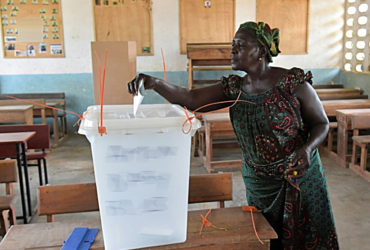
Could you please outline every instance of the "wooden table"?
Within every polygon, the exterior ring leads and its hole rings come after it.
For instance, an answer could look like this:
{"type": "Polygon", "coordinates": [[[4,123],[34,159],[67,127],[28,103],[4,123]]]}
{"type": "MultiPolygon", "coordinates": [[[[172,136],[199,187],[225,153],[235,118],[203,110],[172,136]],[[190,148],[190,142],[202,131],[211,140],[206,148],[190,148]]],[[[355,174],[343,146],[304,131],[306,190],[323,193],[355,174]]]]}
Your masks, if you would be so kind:
{"type": "Polygon", "coordinates": [[[336,111],[336,114],[338,126],[338,130],[337,151],[337,163],[342,166],[347,167],[349,162],[351,158],[351,154],[349,154],[348,150],[348,146],[349,142],[351,139],[349,138],[348,133],[352,128],[352,118],[357,115],[370,115],[370,108],[366,109],[341,109],[336,111]]]}
{"type": "Polygon", "coordinates": [[[349,99],[347,100],[328,100],[322,101],[323,106],[328,117],[336,117],[336,110],[341,109],[359,109],[370,108],[370,99],[349,99]]]}
{"type": "MultiPolygon", "coordinates": [[[[235,138],[235,134],[229,117],[229,113],[214,113],[202,115],[203,123],[204,121],[205,137],[205,155],[202,156],[206,168],[209,172],[213,172],[216,168],[235,167],[240,167],[242,163],[241,159],[231,160],[213,161],[213,150],[214,146],[213,139],[217,137],[222,137],[235,138]]],[[[239,148],[238,144],[234,141],[233,146],[239,148]]]]}
{"type": "MultiPolygon", "coordinates": [[[[27,160],[26,153],[26,145],[27,141],[33,137],[37,132],[18,132],[14,133],[0,133],[0,145],[8,147],[15,147],[16,153],[16,157],[18,169],[18,176],[20,187],[20,191],[22,211],[22,218],[25,224],[28,223],[27,217],[26,204],[24,194],[24,190],[23,179],[21,157],[23,160],[23,164],[25,176],[26,189],[28,209],[29,213],[29,216],[33,216],[32,215],[31,194],[29,181],[27,160]]],[[[7,155],[0,154],[3,156],[8,157],[7,155]]],[[[32,111],[32,105],[31,108],[32,111]]]]}
{"type": "Polygon", "coordinates": [[[334,100],[353,99],[368,99],[368,95],[363,95],[363,91],[362,89],[354,88],[341,88],[335,89],[331,88],[333,89],[316,89],[316,92],[320,99],[321,100],[334,100]]]}
{"type": "MultiPolygon", "coordinates": [[[[277,238],[277,235],[261,213],[254,213],[254,217],[257,231],[264,245],[258,242],[253,229],[250,212],[243,212],[240,206],[239,207],[227,208],[214,209],[208,217],[209,221],[218,227],[223,227],[228,229],[228,231],[219,230],[212,227],[205,228],[201,235],[199,233],[202,222],[201,214],[205,216],[208,210],[189,211],[188,217],[187,240],[183,243],[154,247],[149,249],[226,249],[269,249],[271,239],[277,238]]],[[[99,217],[97,215],[88,221],[69,223],[58,222],[46,223],[40,223],[24,225],[18,225],[12,226],[0,244],[0,249],[60,249],[64,242],[75,227],[101,228],[99,217]]],[[[104,249],[104,244],[101,231],[100,229],[90,250],[104,249]]]]}
{"type": "Polygon", "coordinates": [[[14,105],[9,106],[0,106],[0,123],[23,123],[27,125],[32,125],[33,123],[33,105],[14,105]]]}

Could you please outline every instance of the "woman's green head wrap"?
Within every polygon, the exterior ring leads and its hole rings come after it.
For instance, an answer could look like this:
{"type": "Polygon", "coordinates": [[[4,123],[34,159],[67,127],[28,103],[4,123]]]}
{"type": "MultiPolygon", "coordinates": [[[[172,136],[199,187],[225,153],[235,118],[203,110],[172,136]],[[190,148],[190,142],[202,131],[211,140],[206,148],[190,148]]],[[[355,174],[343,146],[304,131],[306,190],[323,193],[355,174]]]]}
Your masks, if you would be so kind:
{"type": "Polygon", "coordinates": [[[238,30],[242,30],[249,29],[255,32],[256,37],[259,43],[263,46],[267,48],[267,50],[268,54],[267,54],[269,62],[272,62],[272,57],[273,57],[277,56],[280,52],[279,47],[280,37],[280,33],[279,29],[271,29],[267,23],[261,22],[256,23],[254,22],[246,22],[242,24],[241,24],[238,30]]]}

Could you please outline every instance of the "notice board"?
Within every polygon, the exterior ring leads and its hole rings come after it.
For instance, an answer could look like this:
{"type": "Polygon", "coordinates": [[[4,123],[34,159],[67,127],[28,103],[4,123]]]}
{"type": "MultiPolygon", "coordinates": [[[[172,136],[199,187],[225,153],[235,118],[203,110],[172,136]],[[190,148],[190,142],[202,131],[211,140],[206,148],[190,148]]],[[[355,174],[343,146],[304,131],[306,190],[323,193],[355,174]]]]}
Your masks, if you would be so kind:
{"type": "Polygon", "coordinates": [[[137,53],[140,56],[153,55],[152,20],[152,4],[151,0],[93,0],[95,25],[95,41],[136,41],[137,53]]]}
{"type": "Polygon", "coordinates": [[[63,26],[60,0],[0,0],[1,20],[3,49],[5,58],[42,58],[65,57],[64,47],[63,26]]]}
{"type": "Polygon", "coordinates": [[[281,36],[279,49],[280,48],[282,54],[304,54],[308,53],[308,38],[309,6],[309,0],[282,0],[278,1],[264,0],[257,0],[257,21],[262,21],[268,23],[271,28],[279,28],[281,36]]]}
{"type": "Polygon", "coordinates": [[[186,54],[186,43],[231,43],[235,32],[235,0],[180,0],[180,50],[181,54],[186,54]]]}

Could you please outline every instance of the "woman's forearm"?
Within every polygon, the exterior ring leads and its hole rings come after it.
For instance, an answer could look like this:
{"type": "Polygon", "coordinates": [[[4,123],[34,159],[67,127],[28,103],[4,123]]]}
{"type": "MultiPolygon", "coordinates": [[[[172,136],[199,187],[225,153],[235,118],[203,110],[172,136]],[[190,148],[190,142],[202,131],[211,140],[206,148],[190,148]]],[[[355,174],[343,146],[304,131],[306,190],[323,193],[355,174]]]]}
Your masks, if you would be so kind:
{"type": "Polygon", "coordinates": [[[309,137],[304,146],[307,150],[309,152],[311,152],[321,144],[325,139],[329,129],[329,124],[327,123],[319,123],[311,128],[309,132],[309,137]]]}

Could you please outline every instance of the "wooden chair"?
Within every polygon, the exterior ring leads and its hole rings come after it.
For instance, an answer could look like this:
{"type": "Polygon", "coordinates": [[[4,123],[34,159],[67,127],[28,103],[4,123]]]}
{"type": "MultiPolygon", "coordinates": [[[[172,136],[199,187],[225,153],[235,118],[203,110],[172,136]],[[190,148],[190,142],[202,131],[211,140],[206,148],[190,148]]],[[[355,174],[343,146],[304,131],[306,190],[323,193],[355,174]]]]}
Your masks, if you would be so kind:
{"type": "Polygon", "coordinates": [[[1,228],[0,229],[0,235],[4,236],[9,229],[10,224],[13,225],[16,225],[15,200],[13,185],[13,182],[17,182],[17,177],[16,160],[0,160],[0,183],[5,183],[6,187],[6,195],[0,196],[0,210],[1,214],[0,221],[1,228]]]}
{"type": "MultiPolygon", "coordinates": [[[[97,211],[99,210],[96,187],[95,183],[84,183],[80,184],[72,184],[49,186],[43,186],[39,187],[39,215],[47,215],[47,222],[53,222],[55,213],[56,214],[97,211]]],[[[219,202],[219,207],[224,207],[224,201],[228,200],[232,200],[232,173],[222,173],[218,174],[214,174],[196,175],[190,176],[189,191],[189,203],[207,202],[211,202],[215,201],[219,202]]]]}
{"type": "Polygon", "coordinates": [[[26,153],[27,161],[36,160],[38,164],[32,164],[28,163],[28,166],[37,166],[39,174],[39,181],[40,185],[43,185],[43,182],[41,166],[41,161],[43,164],[44,172],[45,184],[48,184],[48,179],[46,159],[48,153],[47,151],[50,147],[49,126],[45,124],[39,125],[22,125],[4,126],[0,126],[0,133],[21,132],[26,132],[35,131],[36,135],[29,140],[27,144],[27,149],[35,150],[36,151],[26,153]]]}
{"type": "Polygon", "coordinates": [[[218,207],[223,208],[225,207],[225,201],[232,200],[232,173],[213,173],[215,174],[210,174],[194,175],[190,176],[189,187],[189,196],[188,203],[216,202],[218,202],[218,207]]]}
{"type": "Polygon", "coordinates": [[[370,116],[366,115],[354,115],[352,118],[353,138],[352,136],[353,142],[352,159],[350,164],[350,168],[355,172],[364,178],[365,180],[370,181],[370,171],[366,169],[367,163],[368,146],[370,143],[370,135],[359,135],[359,129],[370,129],[370,116]],[[356,152],[357,146],[361,148],[360,158],[360,162],[358,165],[356,161],[357,159],[356,152]]]}

